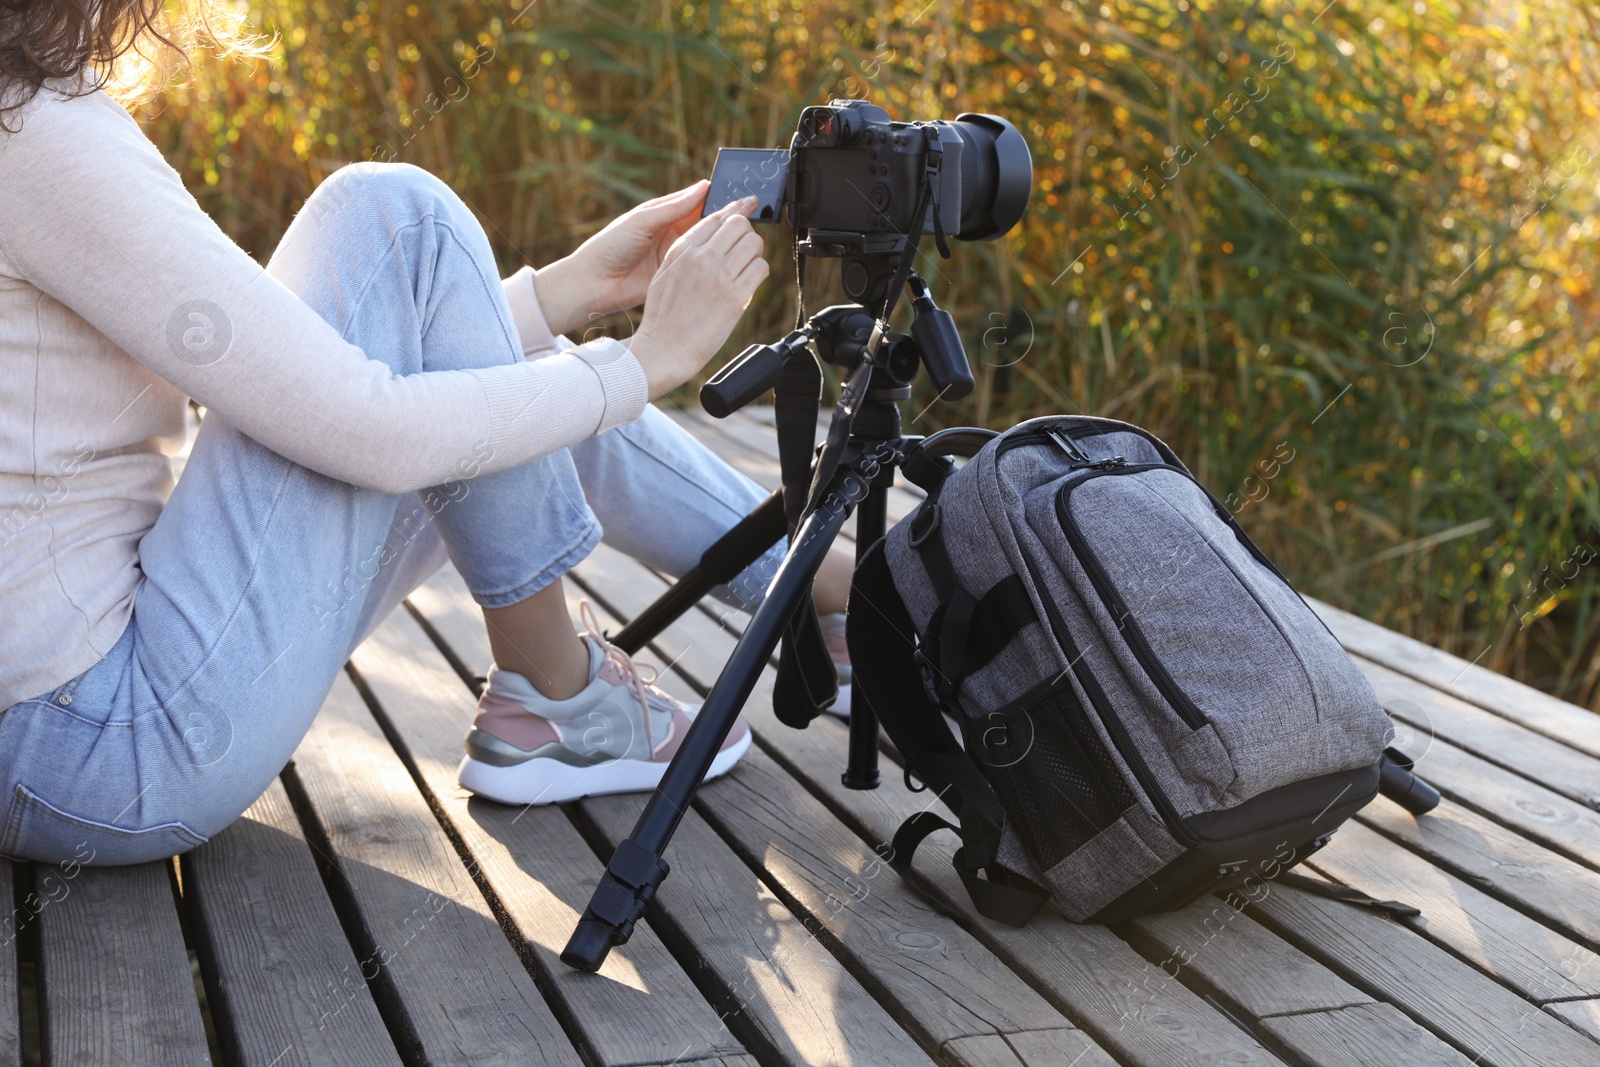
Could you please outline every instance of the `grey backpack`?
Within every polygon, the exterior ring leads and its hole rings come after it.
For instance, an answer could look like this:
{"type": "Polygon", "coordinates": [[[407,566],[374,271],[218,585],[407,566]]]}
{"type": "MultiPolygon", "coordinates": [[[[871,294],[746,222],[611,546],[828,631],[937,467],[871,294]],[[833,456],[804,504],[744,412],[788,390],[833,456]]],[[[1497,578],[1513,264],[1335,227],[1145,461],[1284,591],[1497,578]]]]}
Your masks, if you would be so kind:
{"type": "Polygon", "coordinates": [[[935,434],[902,467],[929,492],[925,501],[865,554],[852,589],[848,634],[856,696],[877,714],[907,768],[958,817],[959,827],[928,811],[907,821],[895,838],[891,863],[905,872],[921,839],[943,827],[961,832],[955,865],[980,912],[1020,926],[1048,896],[1073,921],[1112,922],[1181,905],[1206,892],[1272,879],[1324,844],[1336,827],[1375,796],[1392,727],[1368,683],[1328,629],[1166,445],[1135,425],[1091,417],[1047,417],[1026,422],[984,444],[959,470],[937,453],[935,434]]]}

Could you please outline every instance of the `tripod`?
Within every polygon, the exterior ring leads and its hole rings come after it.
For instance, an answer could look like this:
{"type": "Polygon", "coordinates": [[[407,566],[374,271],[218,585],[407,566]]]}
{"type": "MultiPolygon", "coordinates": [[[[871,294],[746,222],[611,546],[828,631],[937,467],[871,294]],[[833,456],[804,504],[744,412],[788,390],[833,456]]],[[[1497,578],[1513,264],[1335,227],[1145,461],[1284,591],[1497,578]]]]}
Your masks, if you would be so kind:
{"type": "MultiPolygon", "coordinates": [[[[629,837],[620,843],[561,957],[564,962],[581,970],[597,971],[612,947],[626,942],[669,868],[661,856],[732,724],[798,610],[813,612],[808,591],[824,558],[854,510],[858,557],[885,533],[887,492],[909,452],[926,442],[902,436],[898,402],[909,398],[917,364],[906,335],[890,334],[858,304],[829,306],[776,346],[752,346],[709,382],[703,398],[709,411],[726,414],[765,392],[794,360],[812,361],[806,342],[816,340],[826,361],[852,367],[841,404],[854,403],[846,434],[832,433],[810,469],[813,476],[826,471],[769,587],[629,837]],[[873,384],[875,369],[887,382],[873,384]]],[[[716,585],[733,580],[784,536],[802,486],[792,483],[775,492],[702,554],[700,562],[615,636],[614,643],[630,654],[642,647],[716,585]]],[[[852,705],[845,785],[868,790],[878,785],[878,722],[863,699],[852,705]]],[[[941,446],[971,452],[993,433],[973,430],[939,434],[941,446]]],[[[921,313],[935,310],[919,278],[914,285],[921,313]]]]}

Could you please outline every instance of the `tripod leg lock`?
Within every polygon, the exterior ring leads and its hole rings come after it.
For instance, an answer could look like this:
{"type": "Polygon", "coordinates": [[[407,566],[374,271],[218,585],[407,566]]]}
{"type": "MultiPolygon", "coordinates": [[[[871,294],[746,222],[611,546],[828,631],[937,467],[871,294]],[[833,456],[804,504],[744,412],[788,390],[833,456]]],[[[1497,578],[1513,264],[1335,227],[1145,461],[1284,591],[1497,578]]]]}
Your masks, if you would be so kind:
{"type": "Polygon", "coordinates": [[[610,926],[625,940],[631,933],[634,922],[641,916],[670,870],[667,863],[630,838],[620,843],[607,867],[606,872],[590,904],[595,916],[610,926]]]}
{"type": "Polygon", "coordinates": [[[598,970],[611,948],[624,943],[630,938],[635,924],[643,915],[661,883],[669,873],[670,866],[647,848],[628,837],[619,844],[574,933],[561,957],[568,965],[591,972],[598,970]]]}

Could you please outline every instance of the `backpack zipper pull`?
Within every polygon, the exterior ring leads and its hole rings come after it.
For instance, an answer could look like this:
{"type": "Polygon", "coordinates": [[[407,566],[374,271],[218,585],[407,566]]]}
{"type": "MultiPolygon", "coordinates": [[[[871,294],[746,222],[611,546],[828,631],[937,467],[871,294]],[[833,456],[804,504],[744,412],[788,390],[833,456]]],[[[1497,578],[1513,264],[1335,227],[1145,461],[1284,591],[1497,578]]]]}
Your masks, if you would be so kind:
{"type": "Polygon", "coordinates": [[[1116,469],[1124,467],[1127,465],[1125,458],[1121,456],[1116,456],[1089,464],[1089,469],[1099,470],[1116,469]]]}
{"type": "Polygon", "coordinates": [[[1057,427],[1050,427],[1045,429],[1045,434],[1065,452],[1074,463],[1089,463],[1091,458],[1065,431],[1057,427]]]}

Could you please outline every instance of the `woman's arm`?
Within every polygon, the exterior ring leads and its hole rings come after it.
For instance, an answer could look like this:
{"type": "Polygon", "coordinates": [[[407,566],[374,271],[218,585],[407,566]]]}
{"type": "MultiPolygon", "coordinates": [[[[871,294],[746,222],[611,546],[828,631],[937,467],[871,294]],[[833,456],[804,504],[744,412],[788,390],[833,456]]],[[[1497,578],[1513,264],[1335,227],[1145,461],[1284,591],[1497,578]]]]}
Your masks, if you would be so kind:
{"type": "MultiPolygon", "coordinates": [[[[503,469],[637,417],[646,403],[648,380],[626,344],[607,337],[532,361],[483,369],[399,375],[353,346],[232,242],[207,216],[128,114],[98,92],[72,101],[42,98],[24,114],[21,130],[0,140],[0,251],[18,274],[72,310],[165,380],[285,457],[329,476],[386,492],[406,492],[457,477],[462,463],[486,454],[483,471],[503,469]],[[199,358],[183,341],[195,307],[208,309],[228,336],[225,350],[199,358]]],[[[530,271],[524,278],[537,315],[530,271]]]]}

